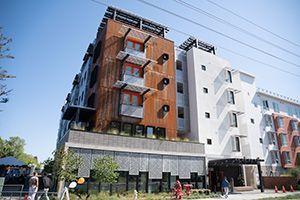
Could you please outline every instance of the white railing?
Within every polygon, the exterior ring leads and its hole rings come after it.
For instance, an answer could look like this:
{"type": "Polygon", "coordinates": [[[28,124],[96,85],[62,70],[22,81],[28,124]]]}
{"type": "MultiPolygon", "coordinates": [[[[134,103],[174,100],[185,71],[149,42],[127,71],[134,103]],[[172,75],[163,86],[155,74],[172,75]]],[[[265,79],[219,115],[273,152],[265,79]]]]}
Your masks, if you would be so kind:
{"type": "Polygon", "coordinates": [[[121,104],[121,107],[120,114],[126,116],[138,118],[143,118],[143,107],[141,106],[135,106],[131,105],[121,104]]]}
{"type": "Polygon", "coordinates": [[[123,77],[123,81],[127,82],[127,83],[139,86],[144,86],[144,79],[142,78],[129,75],[124,74],[123,77]]]}
{"type": "Polygon", "coordinates": [[[129,48],[125,48],[124,51],[131,54],[132,55],[143,58],[146,58],[146,52],[144,51],[138,51],[134,49],[129,48]]]}

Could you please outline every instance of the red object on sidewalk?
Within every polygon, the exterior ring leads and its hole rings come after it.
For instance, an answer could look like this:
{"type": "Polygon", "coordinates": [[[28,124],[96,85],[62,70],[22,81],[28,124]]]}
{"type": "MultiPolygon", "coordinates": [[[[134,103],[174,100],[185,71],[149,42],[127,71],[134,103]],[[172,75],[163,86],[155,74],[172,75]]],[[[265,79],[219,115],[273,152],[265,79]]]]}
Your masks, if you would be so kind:
{"type": "Polygon", "coordinates": [[[24,200],[28,200],[28,195],[26,193],[24,196],[24,200]]]}
{"type": "Polygon", "coordinates": [[[187,184],[183,185],[186,191],[185,192],[188,197],[192,192],[191,189],[192,188],[192,184],[187,184]]]}
{"type": "Polygon", "coordinates": [[[282,186],[282,192],[285,193],[286,193],[286,190],[284,186],[282,186]]]}
{"type": "Polygon", "coordinates": [[[275,188],[275,193],[278,193],[278,189],[276,185],[275,188]]]}
{"type": "Polygon", "coordinates": [[[290,192],[294,192],[294,189],[292,185],[290,185],[290,192]]]}

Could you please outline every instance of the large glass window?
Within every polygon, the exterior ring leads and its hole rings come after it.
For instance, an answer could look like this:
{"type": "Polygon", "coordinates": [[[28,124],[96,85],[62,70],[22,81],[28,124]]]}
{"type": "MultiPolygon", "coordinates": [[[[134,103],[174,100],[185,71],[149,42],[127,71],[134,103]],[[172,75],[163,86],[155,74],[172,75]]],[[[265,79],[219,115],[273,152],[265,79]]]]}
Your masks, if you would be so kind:
{"type": "Polygon", "coordinates": [[[119,122],[111,122],[110,126],[110,130],[109,128],[108,133],[117,134],[119,134],[121,129],[121,123],[119,122]]]}
{"type": "Polygon", "coordinates": [[[126,47],[130,49],[133,49],[137,51],[143,51],[143,44],[140,42],[134,40],[128,39],[127,39],[126,43],[126,47]]]}
{"type": "Polygon", "coordinates": [[[279,113],[279,107],[278,103],[274,102],[272,102],[273,107],[274,111],[279,113]]]}
{"type": "Polygon", "coordinates": [[[235,136],[233,138],[233,151],[238,152],[240,152],[240,138],[235,136]]]}
{"type": "Polygon", "coordinates": [[[182,71],[182,62],[178,60],[176,60],[176,69],[180,71],[182,71]]]}
{"type": "Polygon", "coordinates": [[[266,126],[271,126],[272,128],[273,124],[272,121],[272,117],[269,115],[265,115],[265,120],[266,126]]]}
{"type": "Polygon", "coordinates": [[[281,117],[277,117],[277,123],[279,128],[284,128],[284,119],[281,117]]]}
{"type": "Polygon", "coordinates": [[[177,92],[183,94],[184,92],[183,87],[183,83],[177,82],[177,92]]]}
{"type": "Polygon", "coordinates": [[[156,129],[156,133],[158,138],[165,138],[166,137],[166,133],[165,128],[157,127],[156,129]]]}
{"type": "Polygon", "coordinates": [[[294,141],[295,147],[299,147],[300,145],[300,137],[299,136],[295,136],[294,139],[294,141]]]}
{"type": "Polygon", "coordinates": [[[233,104],[235,104],[235,100],[234,93],[233,91],[229,91],[228,94],[228,103],[233,104]]]}
{"type": "Polygon", "coordinates": [[[293,131],[297,131],[298,129],[298,122],[296,120],[292,120],[291,122],[292,128],[293,131]]]}
{"type": "Polygon", "coordinates": [[[147,138],[154,138],[155,136],[155,131],[154,127],[150,126],[147,126],[146,129],[147,138]]]}
{"type": "Polygon", "coordinates": [[[225,78],[226,82],[232,83],[232,75],[231,71],[227,70],[226,73],[226,80],[225,78]]]}
{"type": "Polygon", "coordinates": [[[281,145],[287,145],[287,135],[285,133],[281,133],[281,145]]]}
{"type": "Polygon", "coordinates": [[[238,127],[237,116],[237,114],[235,113],[231,113],[230,120],[230,126],[233,127],[238,127]]]}
{"type": "Polygon", "coordinates": [[[283,152],[285,163],[287,164],[291,163],[290,156],[289,152],[283,152]]]}
{"type": "Polygon", "coordinates": [[[134,134],[134,136],[144,137],[145,136],[144,131],[144,126],[142,125],[135,125],[134,134]]]}
{"type": "Polygon", "coordinates": [[[178,107],[178,118],[184,119],[184,108],[182,107],[178,107]]]}
{"type": "Polygon", "coordinates": [[[272,164],[278,164],[279,163],[278,152],[276,151],[270,151],[271,156],[272,164]]]}
{"type": "Polygon", "coordinates": [[[124,74],[127,75],[133,76],[136,77],[142,77],[142,70],[140,66],[137,66],[130,63],[125,63],[124,66],[124,74]]]}
{"type": "Polygon", "coordinates": [[[289,116],[293,116],[293,112],[290,106],[287,106],[287,113],[289,116]]]}
{"type": "Polygon", "coordinates": [[[263,109],[268,110],[269,110],[269,105],[267,100],[263,100],[263,109]]]}
{"type": "Polygon", "coordinates": [[[276,142],[275,136],[274,132],[269,132],[268,134],[269,144],[274,144],[275,146],[276,142]]]}
{"type": "Polygon", "coordinates": [[[121,134],[124,135],[128,135],[128,136],[132,134],[132,124],[126,123],[123,124],[123,125],[121,134]]]}
{"type": "Polygon", "coordinates": [[[127,91],[123,91],[122,94],[122,101],[121,103],[126,105],[130,105],[137,106],[141,105],[141,98],[139,94],[137,93],[127,91]]]}

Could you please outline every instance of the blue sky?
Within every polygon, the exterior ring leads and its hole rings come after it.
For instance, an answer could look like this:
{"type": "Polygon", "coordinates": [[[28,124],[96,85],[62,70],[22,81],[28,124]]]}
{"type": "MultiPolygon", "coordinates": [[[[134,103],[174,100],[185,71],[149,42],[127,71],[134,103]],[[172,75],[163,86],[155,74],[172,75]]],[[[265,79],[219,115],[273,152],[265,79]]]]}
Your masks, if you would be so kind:
{"type": "MultiPolygon", "coordinates": [[[[73,78],[78,73],[82,63],[82,59],[88,45],[95,37],[97,30],[106,8],[89,0],[23,0],[1,0],[0,25],[3,29],[5,35],[12,38],[13,42],[10,46],[11,52],[16,58],[12,60],[1,60],[0,65],[5,67],[10,73],[18,77],[6,82],[13,91],[7,104],[0,105],[0,132],[1,137],[19,136],[25,139],[27,144],[25,148],[27,152],[37,156],[41,162],[48,157],[55,148],[56,140],[61,108],[64,102],[66,95],[70,90],[73,78]]],[[[134,0],[126,1],[122,0],[102,1],[103,2],[127,10],[136,14],[171,27],[178,29],[203,40],[217,45],[217,54],[231,62],[233,67],[250,73],[256,76],[256,82],[257,86],[300,100],[300,78],[270,68],[261,64],[250,61],[218,48],[219,45],[279,67],[290,72],[300,75],[300,68],[277,60],[248,48],[200,27],[150,7],[134,0]]],[[[226,0],[213,0],[217,3],[294,42],[300,44],[300,11],[300,1],[294,0],[247,0],[242,1],[226,0]]],[[[171,0],[151,0],[150,2],[164,8],[177,13],[257,47],[295,63],[300,64],[300,58],[287,53],[217,22],[203,15],[182,6],[171,0]]],[[[204,0],[184,0],[192,4],[255,34],[300,55],[300,47],[296,47],[269,34],[216,7],[204,0]]],[[[187,37],[171,30],[166,36],[179,46],[187,37]]]]}

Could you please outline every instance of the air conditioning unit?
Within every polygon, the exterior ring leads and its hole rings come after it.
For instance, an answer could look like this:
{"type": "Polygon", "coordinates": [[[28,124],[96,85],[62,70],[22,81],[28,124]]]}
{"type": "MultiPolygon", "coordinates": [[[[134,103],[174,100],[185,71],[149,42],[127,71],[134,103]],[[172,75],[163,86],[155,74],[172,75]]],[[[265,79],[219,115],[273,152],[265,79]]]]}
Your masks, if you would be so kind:
{"type": "Polygon", "coordinates": [[[168,105],[163,105],[162,109],[164,113],[165,112],[169,112],[170,110],[170,106],[168,105]]]}
{"type": "Polygon", "coordinates": [[[162,55],[162,57],[164,62],[168,60],[169,60],[169,54],[165,53],[162,55]]]}
{"type": "Polygon", "coordinates": [[[162,82],[163,82],[164,85],[168,85],[169,83],[169,78],[163,78],[162,82]]]}

